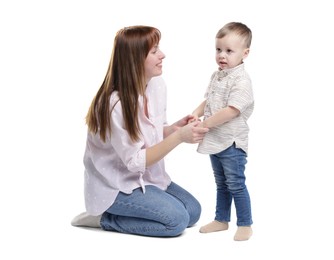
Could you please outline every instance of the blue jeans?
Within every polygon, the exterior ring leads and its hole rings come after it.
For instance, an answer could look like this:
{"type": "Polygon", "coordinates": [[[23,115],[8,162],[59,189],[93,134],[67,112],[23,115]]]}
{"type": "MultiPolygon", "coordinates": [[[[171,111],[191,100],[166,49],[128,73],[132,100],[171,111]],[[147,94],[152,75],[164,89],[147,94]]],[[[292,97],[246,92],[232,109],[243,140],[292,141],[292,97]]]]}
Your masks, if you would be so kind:
{"type": "Polygon", "coordinates": [[[109,231],[116,231],[124,233],[134,234],[147,236],[164,237],[171,237],[180,235],[186,228],[192,226],[199,220],[201,212],[201,205],[191,194],[176,184],[172,182],[165,192],[160,189],[151,185],[146,186],[146,190],[144,194],[141,188],[137,188],[130,194],[119,193],[114,203],[107,211],[103,213],[100,222],[102,229],[109,231]]]}
{"type": "Polygon", "coordinates": [[[252,218],[250,198],[245,182],[246,178],[244,173],[247,160],[247,155],[243,150],[235,147],[234,143],[231,147],[216,154],[210,155],[210,158],[217,188],[216,199],[216,209],[215,220],[223,222],[230,222],[231,208],[232,200],[233,198],[236,210],[237,222],[237,226],[248,226],[253,223],[252,218]]]}

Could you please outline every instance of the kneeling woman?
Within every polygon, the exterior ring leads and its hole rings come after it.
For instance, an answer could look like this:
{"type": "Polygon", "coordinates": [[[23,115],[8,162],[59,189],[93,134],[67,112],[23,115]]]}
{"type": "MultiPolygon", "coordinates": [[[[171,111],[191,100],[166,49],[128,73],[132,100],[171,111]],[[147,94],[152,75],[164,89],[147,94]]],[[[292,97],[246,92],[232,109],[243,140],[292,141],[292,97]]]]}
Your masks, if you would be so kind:
{"type": "Polygon", "coordinates": [[[159,49],[159,44],[161,35],[158,29],[147,26],[135,26],[122,29],[116,34],[112,55],[107,73],[101,86],[91,104],[86,119],[88,129],[86,149],[84,157],[85,175],[85,198],[86,212],[79,215],[72,220],[72,226],[100,227],[104,230],[150,236],[165,237],[178,236],[188,227],[192,226],[199,220],[201,209],[199,202],[187,191],[173,182],[165,170],[163,157],[181,143],[200,143],[208,129],[197,126],[197,122],[187,124],[192,118],[191,114],[168,126],[166,122],[166,88],[163,80],[160,76],[162,72],[162,62],[165,57],[164,53],[159,49]]]}

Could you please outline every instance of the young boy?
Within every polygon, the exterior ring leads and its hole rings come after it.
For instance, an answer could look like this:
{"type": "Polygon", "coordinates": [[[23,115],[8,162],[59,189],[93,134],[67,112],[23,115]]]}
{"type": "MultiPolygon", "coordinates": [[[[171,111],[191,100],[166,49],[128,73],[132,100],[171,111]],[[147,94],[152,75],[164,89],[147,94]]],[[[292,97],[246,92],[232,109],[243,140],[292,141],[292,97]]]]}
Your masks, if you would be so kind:
{"type": "Polygon", "coordinates": [[[245,182],[245,166],[247,162],[248,138],[249,129],[247,123],[248,119],[253,112],[254,104],[252,89],[251,80],[244,67],[244,60],[249,54],[252,37],[252,32],[247,26],[241,23],[233,22],[227,24],[219,30],[216,36],[216,61],[219,67],[213,74],[206,92],[204,101],[194,110],[193,115],[197,119],[203,116],[202,126],[210,128],[203,141],[198,147],[198,153],[209,154],[217,188],[215,220],[200,228],[200,233],[206,233],[218,231],[227,230],[230,219],[232,198],[236,207],[237,223],[238,228],[233,240],[240,241],[248,240],[252,234],[252,218],[250,198],[245,182]]]}

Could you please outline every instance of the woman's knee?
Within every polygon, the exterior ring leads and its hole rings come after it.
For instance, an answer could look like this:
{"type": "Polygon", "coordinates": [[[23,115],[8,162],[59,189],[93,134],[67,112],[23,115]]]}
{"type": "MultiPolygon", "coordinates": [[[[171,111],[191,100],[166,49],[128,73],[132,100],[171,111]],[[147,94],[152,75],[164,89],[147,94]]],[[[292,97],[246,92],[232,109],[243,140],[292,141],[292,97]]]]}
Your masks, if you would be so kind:
{"type": "Polygon", "coordinates": [[[195,199],[187,208],[187,210],[189,214],[189,220],[188,227],[193,226],[199,220],[201,213],[202,209],[201,208],[201,204],[195,199]]]}
{"type": "Polygon", "coordinates": [[[183,211],[174,212],[172,216],[170,216],[170,220],[167,224],[166,222],[166,229],[168,230],[167,234],[170,236],[177,236],[181,234],[189,225],[190,220],[190,216],[188,212],[185,210],[183,211]]]}

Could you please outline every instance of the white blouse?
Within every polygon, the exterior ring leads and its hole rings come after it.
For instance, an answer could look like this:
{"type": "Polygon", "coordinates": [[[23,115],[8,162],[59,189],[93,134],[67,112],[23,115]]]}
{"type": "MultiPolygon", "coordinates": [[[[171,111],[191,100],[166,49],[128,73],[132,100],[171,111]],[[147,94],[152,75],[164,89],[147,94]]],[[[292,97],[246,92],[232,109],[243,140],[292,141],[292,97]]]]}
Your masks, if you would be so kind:
{"type": "Polygon", "coordinates": [[[154,185],[164,190],[171,182],[170,176],[166,173],[163,159],[149,167],[146,167],[146,148],[155,145],[163,140],[163,129],[166,124],[166,87],[165,83],[161,77],[155,77],[149,81],[145,94],[147,99],[148,117],[144,114],[144,107],[143,96],[139,96],[139,122],[142,135],[140,141],[134,143],[131,139],[124,126],[122,110],[117,91],[112,94],[110,100],[112,108],[116,102],[116,104],[112,112],[111,121],[111,128],[112,132],[111,136],[105,143],[100,139],[99,135],[88,132],[87,137],[86,149],[84,155],[85,177],[85,190],[84,188],[86,211],[92,215],[100,215],[112,205],[120,191],[129,194],[136,188],[141,187],[143,192],[145,192],[145,185],[154,185]]]}

